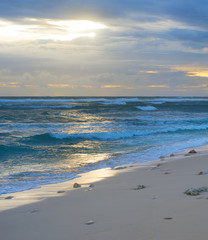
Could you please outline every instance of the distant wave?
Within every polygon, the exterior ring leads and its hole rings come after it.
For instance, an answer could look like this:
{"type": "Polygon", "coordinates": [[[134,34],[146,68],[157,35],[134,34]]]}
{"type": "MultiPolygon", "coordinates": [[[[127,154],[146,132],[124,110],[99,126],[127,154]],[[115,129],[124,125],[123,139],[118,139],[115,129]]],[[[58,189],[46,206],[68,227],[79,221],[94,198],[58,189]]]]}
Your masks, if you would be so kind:
{"type": "MultiPolygon", "coordinates": [[[[26,104],[25,108],[26,107],[28,103],[39,103],[39,104],[43,103],[47,105],[49,103],[84,103],[97,102],[104,105],[126,105],[127,103],[134,102],[139,102],[155,104],[162,104],[170,102],[172,103],[176,102],[189,102],[196,101],[194,102],[200,101],[207,102],[208,98],[204,98],[184,97],[178,97],[172,98],[174,97],[149,98],[127,97],[116,97],[110,98],[106,97],[98,98],[90,98],[86,97],[76,98],[50,98],[44,97],[42,98],[0,98],[0,105],[3,106],[12,106],[9,104],[26,104]]],[[[64,107],[69,105],[63,105],[63,109],[64,108],[71,108],[69,107],[64,107]]]]}
{"type": "Polygon", "coordinates": [[[195,102],[200,101],[204,102],[208,101],[208,98],[195,98],[189,97],[191,98],[182,97],[172,98],[165,97],[163,98],[155,98],[143,99],[144,103],[145,101],[148,102],[152,102],[154,104],[162,104],[166,102],[188,102],[197,101],[195,102]]]}
{"type": "Polygon", "coordinates": [[[164,101],[154,101],[149,103],[153,104],[164,104],[166,102],[164,101]]]}
{"type": "Polygon", "coordinates": [[[104,102],[113,104],[115,102],[137,102],[142,100],[138,98],[69,98],[65,99],[59,98],[13,98],[0,98],[0,103],[33,103],[46,102],[50,103],[65,102],[104,102]]]}
{"type": "Polygon", "coordinates": [[[61,105],[57,106],[51,106],[51,108],[68,108],[66,109],[71,108],[72,108],[80,106],[83,106],[81,105],[61,105]]]}
{"type": "Polygon", "coordinates": [[[157,108],[152,106],[137,106],[135,107],[143,111],[152,111],[157,110],[157,108]]]}

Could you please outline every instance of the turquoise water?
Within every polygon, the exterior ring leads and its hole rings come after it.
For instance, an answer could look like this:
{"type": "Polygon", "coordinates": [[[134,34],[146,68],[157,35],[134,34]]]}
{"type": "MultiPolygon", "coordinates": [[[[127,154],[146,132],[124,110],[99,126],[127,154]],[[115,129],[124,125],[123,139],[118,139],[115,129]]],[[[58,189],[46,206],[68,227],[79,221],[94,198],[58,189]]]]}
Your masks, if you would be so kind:
{"type": "Polygon", "coordinates": [[[168,154],[208,143],[208,98],[171,98],[165,97],[143,98],[139,97],[129,98],[118,97],[112,98],[101,97],[97,98],[57,98],[45,98],[0,98],[0,194],[9,193],[40,187],[41,185],[60,182],[75,178],[78,174],[100,168],[112,167],[124,164],[144,162],[155,159],[162,155],[168,154]]]}

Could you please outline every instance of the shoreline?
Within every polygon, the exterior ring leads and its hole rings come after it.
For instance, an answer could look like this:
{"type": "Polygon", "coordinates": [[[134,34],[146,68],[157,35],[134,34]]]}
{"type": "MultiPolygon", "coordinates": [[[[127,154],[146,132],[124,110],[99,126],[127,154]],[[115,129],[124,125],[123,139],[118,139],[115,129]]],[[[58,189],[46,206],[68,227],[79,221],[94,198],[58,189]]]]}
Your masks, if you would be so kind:
{"type": "MultiPolygon", "coordinates": [[[[112,168],[108,167],[90,171],[85,173],[78,174],[76,178],[66,181],[58,183],[43,185],[38,188],[31,189],[13,193],[4,194],[0,195],[0,212],[19,207],[26,205],[43,201],[49,198],[60,197],[74,190],[73,185],[74,183],[78,183],[88,192],[90,184],[94,184],[98,182],[102,181],[115,176],[118,174],[125,172],[133,171],[139,168],[153,168],[158,166],[156,165],[167,162],[180,160],[182,158],[187,157],[185,156],[190,149],[186,149],[181,152],[173,153],[173,156],[167,155],[151,161],[141,163],[131,164],[126,164],[112,168]]],[[[208,145],[204,145],[193,148],[196,149],[198,155],[202,155],[207,154],[208,156],[208,145]]]]}
{"type": "Polygon", "coordinates": [[[208,187],[208,155],[207,146],[204,146],[196,148],[196,154],[177,153],[172,157],[168,156],[157,160],[140,165],[127,165],[113,169],[104,169],[101,177],[101,170],[96,170],[89,173],[83,174],[80,178],[59,184],[48,185],[39,189],[35,189],[22,192],[12,199],[0,199],[1,203],[6,202],[11,204],[15,201],[24,203],[23,205],[0,212],[0,228],[2,240],[35,240],[40,239],[49,240],[55,240],[59,239],[64,240],[79,240],[83,239],[88,240],[124,240],[128,239],[135,240],[196,240],[207,240],[207,224],[208,218],[206,210],[208,202],[208,192],[203,192],[195,196],[191,196],[184,193],[187,189],[195,187],[208,187]],[[26,196],[29,191],[33,192],[33,202],[29,201],[26,196]],[[73,188],[74,181],[81,184],[80,188],[73,188]],[[204,170],[204,174],[198,174],[204,170]],[[90,188],[89,184],[94,184],[90,188]],[[26,192],[25,196],[21,195],[26,192]]]}

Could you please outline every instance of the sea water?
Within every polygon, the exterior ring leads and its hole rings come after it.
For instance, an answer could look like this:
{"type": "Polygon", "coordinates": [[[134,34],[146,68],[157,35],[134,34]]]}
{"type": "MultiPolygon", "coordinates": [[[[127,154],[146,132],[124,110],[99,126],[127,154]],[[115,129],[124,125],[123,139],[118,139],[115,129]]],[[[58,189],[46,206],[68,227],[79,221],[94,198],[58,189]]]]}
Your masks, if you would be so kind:
{"type": "Polygon", "coordinates": [[[11,98],[0,98],[0,194],[16,192],[38,187],[42,185],[66,181],[78,177],[82,173],[101,168],[113,167],[125,164],[141,163],[156,159],[161,156],[181,151],[185,149],[207,144],[208,140],[208,98],[197,98],[141,97],[69,97],[11,98]]]}

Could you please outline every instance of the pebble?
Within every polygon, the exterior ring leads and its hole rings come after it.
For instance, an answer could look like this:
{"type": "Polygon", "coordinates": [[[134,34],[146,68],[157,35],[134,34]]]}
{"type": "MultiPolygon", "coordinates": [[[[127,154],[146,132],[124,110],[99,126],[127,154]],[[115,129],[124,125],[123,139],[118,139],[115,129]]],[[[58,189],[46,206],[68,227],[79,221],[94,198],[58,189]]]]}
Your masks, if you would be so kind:
{"type": "Polygon", "coordinates": [[[166,220],[171,220],[173,218],[171,217],[166,217],[162,219],[166,220]]]}
{"type": "Polygon", "coordinates": [[[208,192],[208,187],[202,187],[198,188],[191,188],[186,190],[185,193],[185,194],[193,196],[201,195],[199,194],[203,192],[208,192]]]}
{"type": "Polygon", "coordinates": [[[189,151],[189,155],[190,154],[198,153],[193,149],[189,151]]]}
{"type": "Polygon", "coordinates": [[[81,185],[77,183],[74,183],[73,188],[77,188],[81,187],[81,185]]]}
{"type": "Polygon", "coordinates": [[[38,209],[35,209],[30,212],[30,213],[34,213],[38,212],[38,209]]]}
{"type": "Polygon", "coordinates": [[[9,197],[5,197],[5,199],[13,199],[15,197],[13,196],[7,196],[9,197]]]}
{"type": "Polygon", "coordinates": [[[132,189],[134,190],[138,190],[146,188],[146,186],[142,185],[136,185],[138,186],[132,189]]]}
{"type": "Polygon", "coordinates": [[[59,190],[61,191],[57,191],[57,193],[64,193],[66,191],[59,190]]]}
{"type": "Polygon", "coordinates": [[[85,224],[88,225],[94,224],[94,221],[92,220],[87,221],[85,224]]]}
{"type": "Polygon", "coordinates": [[[199,175],[203,175],[208,174],[208,171],[202,171],[197,174],[199,175]]]}
{"type": "Polygon", "coordinates": [[[120,170],[128,168],[125,166],[117,166],[119,167],[114,167],[113,170],[120,170]]]}
{"type": "Polygon", "coordinates": [[[95,187],[95,185],[91,183],[89,186],[91,188],[95,187]]]}

